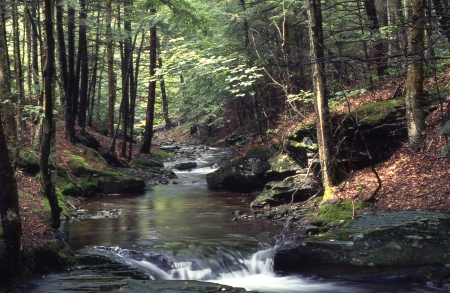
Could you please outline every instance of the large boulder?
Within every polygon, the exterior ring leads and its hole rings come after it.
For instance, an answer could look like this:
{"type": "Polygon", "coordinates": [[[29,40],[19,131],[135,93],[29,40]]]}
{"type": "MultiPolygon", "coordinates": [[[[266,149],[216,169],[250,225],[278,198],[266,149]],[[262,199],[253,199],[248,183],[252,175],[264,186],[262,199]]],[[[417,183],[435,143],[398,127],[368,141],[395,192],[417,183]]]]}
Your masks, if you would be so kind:
{"type": "Polygon", "coordinates": [[[129,193],[139,193],[145,191],[145,182],[141,179],[125,174],[121,173],[107,172],[103,172],[98,174],[97,178],[98,184],[96,190],[97,193],[106,194],[129,193]]]}
{"type": "Polygon", "coordinates": [[[420,280],[429,279],[441,279],[450,274],[450,215],[424,211],[407,211],[405,212],[366,212],[356,217],[354,221],[332,232],[317,235],[309,238],[292,248],[280,250],[275,256],[274,265],[276,270],[312,274],[324,277],[352,278],[387,278],[416,279],[420,280]]]}
{"type": "Polygon", "coordinates": [[[262,190],[265,184],[274,180],[281,180],[287,177],[295,174],[296,170],[301,168],[299,164],[284,154],[277,147],[273,147],[266,150],[256,148],[243,157],[226,163],[212,173],[207,174],[206,179],[209,187],[213,189],[224,189],[243,192],[252,192],[258,190],[262,190]]]}
{"type": "Polygon", "coordinates": [[[288,177],[281,181],[273,181],[266,184],[262,193],[257,196],[255,200],[251,203],[251,207],[256,208],[260,208],[268,205],[273,206],[287,203],[291,201],[294,195],[293,201],[296,202],[306,200],[320,189],[321,185],[319,180],[313,176],[307,176],[307,174],[297,174],[297,175],[288,177]]]}
{"type": "MultiPolygon", "coordinates": [[[[388,157],[400,146],[400,142],[405,138],[407,133],[405,117],[405,108],[402,103],[402,99],[367,104],[350,113],[354,119],[348,115],[344,116],[342,115],[333,117],[332,121],[335,144],[338,148],[338,161],[345,167],[349,167],[355,169],[367,166],[371,161],[366,149],[366,143],[371,156],[375,161],[379,161],[388,157]],[[357,124],[355,127],[355,120],[357,124]]],[[[316,127],[314,123],[302,125],[287,135],[284,144],[285,148],[291,157],[295,158],[303,156],[305,151],[313,151],[317,150],[317,146],[316,127]]]]}
{"type": "Polygon", "coordinates": [[[160,157],[156,156],[147,155],[147,156],[136,158],[133,162],[136,167],[144,169],[162,168],[165,166],[164,165],[160,157]]]}

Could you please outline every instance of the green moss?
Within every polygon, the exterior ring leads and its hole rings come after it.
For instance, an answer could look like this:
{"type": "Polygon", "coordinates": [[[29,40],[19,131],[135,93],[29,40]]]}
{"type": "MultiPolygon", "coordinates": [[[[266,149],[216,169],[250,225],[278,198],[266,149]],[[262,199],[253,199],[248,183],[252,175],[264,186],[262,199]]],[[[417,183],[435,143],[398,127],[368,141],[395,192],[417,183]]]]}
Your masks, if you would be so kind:
{"type": "Polygon", "coordinates": [[[334,189],[332,188],[326,188],[324,194],[322,202],[326,202],[333,199],[334,189]]]}
{"type": "Polygon", "coordinates": [[[168,158],[172,158],[176,155],[174,153],[168,152],[162,150],[159,150],[152,152],[152,156],[158,157],[158,158],[162,160],[168,158]]]}
{"type": "Polygon", "coordinates": [[[96,170],[90,166],[84,158],[80,156],[77,156],[73,155],[69,161],[69,165],[72,171],[72,172],[75,176],[79,176],[94,173],[96,172],[96,170]]]}
{"type": "Polygon", "coordinates": [[[56,187],[59,188],[62,194],[68,196],[78,196],[82,195],[82,189],[81,187],[75,179],[66,169],[59,165],[58,164],[57,172],[57,176],[56,187]]]}
{"type": "Polygon", "coordinates": [[[84,177],[81,182],[81,186],[84,192],[84,195],[89,195],[93,193],[97,190],[98,186],[98,180],[96,177],[88,176],[89,177],[84,177]]]}
{"type": "MultiPolygon", "coordinates": [[[[351,200],[340,200],[333,204],[325,204],[319,209],[317,217],[311,222],[313,225],[332,226],[342,226],[347,224],[351,221],[353,214],[353,206],[351,200]]],[[[363,202],[355,202],[355,212],[360,212],[368,208],[370,204],[363,202]]]]}
{"type": "Polygon", "coordinates": [[[372,123],[385,118],[390,113],[397,107],[403,105],[403,99],[394,99],[386,101],[379,102],[381,101],[366,104],[356,110],[352,111],[352,115],[360,121],[363,121],[368,123],[372,123]]]}
{"type": "Polygon", "coordinates": [[[67,206],[66,204],[67,202],[67,198],[64,196],[59,188],[56,188],[55,191],[56,195],[58,199],[58,204],[61,208],[62,210],[61,215],[67,217],[69,216],[70,211],[67,206]]]}

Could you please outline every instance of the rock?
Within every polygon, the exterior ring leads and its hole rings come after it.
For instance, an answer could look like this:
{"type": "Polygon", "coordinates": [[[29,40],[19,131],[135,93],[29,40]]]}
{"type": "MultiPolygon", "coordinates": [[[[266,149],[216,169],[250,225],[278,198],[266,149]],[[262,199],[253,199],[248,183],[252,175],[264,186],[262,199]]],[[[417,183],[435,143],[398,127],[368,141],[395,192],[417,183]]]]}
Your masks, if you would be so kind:
{"type": "Polygon", "coordinates": [[[182,162],[184,163],[179,163],[173,166],[174,169],[181,170],[187,170],[198,167],[196,162],[182,162]]]}
{"type": "Polygon", "coordinates": [[[133,163],[136,167],[144,169],[161,168],[165,167],[162,161],[159,157],[155,156],[147,155],[148,156],[136,158],[133,163]]]}
{"type": "Polygon", "coordinates": [[[97,151],[99,150],[101,146],[98,140],[87,132],[83,132],[83,133],[80,132],[77,136],[77,140],[81,143],[87,147],[91,148],[97,151]]]}
{"type": "Polygon", "coordinates": [[[96,189],[97,193],[107,194],[128,193],[139,193],[145,191],[145,182],[141,179],[126,174],[114,173],[102,173],[97,177],[98,185],[96,189]]]}
{"type": "Polygon", "coordinates": [[[281,149],[277,146],[264,150],[257,148],[252,150],[244,157],[225,163],[214,172],[207,174],[206,179],[209,187],[213,189],[225,189],[233,191],[248,192],[252,192],[258,190],[262,190],[265,184],[274,180],[280,180],[295,174],[300,165],[285,155],[281,154],[281,149]]]}
{"type": "Polygon", "coordinates": [[[314,235],[319,233],[320,229],[319,227],[312,225],[307,225],[303,228],[305,228],[305,234],[310,235],[314,235]]]}
{"type": "Polygon", "coordinates": [[[411,211],[409,212],[366,212],[358,216],[348,225],[329,233],[319,234],[304,240],[301,244],[289,249],[282,249],[274,256],[274,270],[313,274],[323,277],[354,278],[361,279],[374,278],[409,279],[420,280],[441,279],[447,276],[450,272],[450,215],[424,211],[411,211]]]}
{"type": "Polygon", "coordinates": [[[21,171],[32,176],[37,175],[40,171],[40,166],[39,159],[36,155],[32,154],[29,154],[25,156],[20,156],[17,161],[17,163],[21,171]]]}
{"type": "Polygon", "coordinates": [[[297,175],[288,177],[282,181],[276,181],[267,183],[262,193],[256,197],[256,199],[251,203],[251,207],[260,208],[268,205],[273,206],[283,204],[291,201],[294,193],[294,201],[296,202],[305,200],[315,193],[321,188],[320,181],[313,176],[306,176],[302,173],[297,175]]]}

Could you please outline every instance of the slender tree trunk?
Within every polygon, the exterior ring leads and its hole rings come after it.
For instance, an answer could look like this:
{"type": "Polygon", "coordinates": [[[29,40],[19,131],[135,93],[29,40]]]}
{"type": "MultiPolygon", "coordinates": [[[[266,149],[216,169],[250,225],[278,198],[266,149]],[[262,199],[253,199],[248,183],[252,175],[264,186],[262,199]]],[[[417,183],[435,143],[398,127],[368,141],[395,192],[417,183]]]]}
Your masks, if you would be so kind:
{"type": "Polygon", "coordinates": [[[328,105],[328,99],[326,87],[326,81],[323,62],[324,54],[324,45],[322,23],[321,3],[320,0],[307,0],[307,6],[309,22],[310,46],[313,76],[314,102],[316,117],[316,121],[318,145],[323,184],[326,190],[323,201],[331,199],[326,196],[331,194],[327,190],[335,186],[335,171],[333,155],[333,145],[330,116],[328,105]]]}
{"type": "Polygon", "coordinates": [[[45,21],[44,19],[46,41],[45,60],[45,67],[43,72],[44,78],[44,126],[43,137],[41,147],[41,156],[40,161],[42,185],[44,194],[48,199],[51,210],[51,226],[55,229],[59,229],[61,223],[60,216],[62,210],[58,203],[58,199],[55,191],[56,171],[55,125],[53,112],[54,106],[53,91],[55,67],[55,58],[54,53],[55,49],[52,8],[52,0],[44,0],[44,7],[45,21]]]}
{"type": "MultiPolygon", "coordinates": [[[[127,19],[124,23],[124,29],[127,36],[125,40],[124,46],[124,50],[122,62],[122,98],[124,102],[123,107],[123,111],[122,115],[123,119],[123,133],[124,139],[120,153],[121,157],[126,157],[127,140],[129,137],[128,132],[129,122],[129,118],[130,84],[130,76],[132,72],[131,61],[132,63],[132,50],[131,27],[131,21],[127,19]]],[[[124,11],[125,15],[129,14],[132,3],[130,0],[124,1],[124,11]]]]}
{"type": "Polygon", "coordinates": [[[434,8],[436,13],[437,19],[438,19],[441,26],[441,30],[445,36],[445,37],[449,43],[450,41],[450,31],[449,12],[449,8],[448,3],[443,2],[443,4],[441,0],[432,0],[434,8]]]}
{"type": "MultiPolygon", "coordinates": [[[[152,26],[150,29],[150,78],[148,94],[147,106],[146,115],[146,123],[144,131],[143,143],[142,144],[139,151],[141,153],[150,153],[150,148],[151,148],[153,132],[154,112],[154,106],[156,98],[156,82],[155,78],[156,66],[156,51],[157,47],[156,26],[152,26]]],[[[155,14],[156,10],[152,9],[150,13],[155,14]]]]}
{"type": "Polygon", "coordinates": [[[422,141],[422,133],[425,128],[423,105],[423,83],[424,79],[423,64],[424,34],[424,18],[425,4],[424,0],[410,0],[411,9],[408,14],[410,17],[410,26],[408,36],[408,56],[406,88],[406,113],[408,134],[409,146],[412,150],[418,150],[422,141]]]}
{"type": "Polygon", "coordinates": [[[88,104],[88,86],[89,78],[88,57],[87,42],[87,38],[86,34],[87,26],[85,22],[87,17],[86,8],[86,0],[80,0],[80,15],[79,38],[79,58],[78,62],[80,62],[80,79],[81,83],[79,93],[78,120],[78,124],[81,128],[81,132],[84,132],[86,125],[86,115],[88,104]]]}
{"type": "Polygon", "coordinates": [[[130,139],[130,143],[128,155],[128,162],[131,162],[132,152],[133,136],[134,130],[135,110],[137,95],[138,77],[139,73],[140,57],[143,46],[143,45],[145,38],[145,33],[143,33],[141,39],[140,45],[137,53],[136,62],[133,85],[131,87],[131,91],[130,112],[130,134],[131,132],[130,139]]]}
{"type": "Polygon", "coordinates": [[[9,75],[10,71],[6,35],[5,21],[4,17],[3,6],[0,9],[0,52],[1,56],[0,89],[0,108],[2,116],[2,120],[4,133],[8,146],[10,162],[12,162],[15,166],[19,149],[17,143],[17,130],[15,117],[14,115],[15,111],[11,99],[11,83],[9,75]]]}
{"type": "MultiPolygon", "coordinates": [[[[3,243],[5,248],[3,256],[3,262],[2,267],[9,268],[1,273],[0,284],[6,285],[21,273],[22,249],[22,230],[19,209],[17,185],[15,178],[10,154],[11,150],[7,148],[8,139],[3,126],[5,121],[2,114],[5,111],[0,111],[0,211],[3,234],[3,243]]],[[[6,29],[2,11],[0,11],[0,101],[2,102],[11,99],[11,90],[10,71],[8,57],[8,49],[5,37],[6,35],[6,29]]],[[[4,1],[0,1],[0,6],[3,6],[4,1]]]]}
{"type": "Polygon", "coordinates": [[[74,33],[75,29],[75,10],[71,5],[68,9],[68,52],[67,56],[68,66],[67,87],[66,91],[65,120],[65,138],[72,143],[76,143],[75,124],[75,119],[77,98],[74,93],[75,85],[76,81],[75,74],[75,37],[74,33]]]}
{"type": "Polygon", "coordinates": [[[25,104],[24,83],[22,66],[21,55],[20,42],[19,23],[18,19],[19,15],[18,10],[19,0],[14,1],[12,17],[13,19],[13,38],[14,60],[14,66],[16,83],[17,99],[17,112],[16,116],[17,134],[18,143],[21,144],[23,139],[22,134],[22,130],[25,126],[25,122],[22,118],[23,106],[25,104]]]}
{"type": "MultiPolygon", "coordinates": [[[[108,116],[108,136],[113,139],[114,135],[114,110],[116,99],[116,81],[114,71],[114,60],[113,39],[111,26],[112,16],[112,0],[108,0],[106,6],[106,23],[107,53],[108,75],[108,116]]],[[[115,145],[115,143],[112,144],[115,145]]]]}
{"type": "MultiPolygon", "coordinates": [[[[89,99],[88,98],[89,103],[88,110],[88,126],[92,126],[92,121],[94,105],[96,85],[97,81],[98,62],[99,56],[99,40],[100,32],[97,28],[97,33],[95,45],[94,59],[94,63],[91,76],[91,81],[89,87],[88,95],[89,99]]],[[[97,18],[97,22],[100,22],[100,12],[98,12],[97,18]]]]}
{"type": "Polygon", "coordinates": [[[56,21],[58,44],[58,56],[59,60],[60,72],[62,83],[63,92],[62,95],[61,105],[66,105],[66,99],[68,95],[67,91],[68,81],[67,62],[67,58],[65,40],[63,22],[64,15],[63,14],[62,0],[56,0],[56,21]]]}
{"type": "MultiPolygon", "coordinates": [[[[376,8],[374,0],[365,0],[364,2],[367,16],[370,22],[369,28],[372,34],[377,35],[379,32],[380,27],[378,19],[377,14],[376,8]]],[[[374,45],[374,57],[376,60],[376,65],[378,77],[382,78],[385,70],[387,69],[386,63],[383,59],[385,52],[384,46],[382,41],[378,40],[374,45]]]]}
{"type": "MultiPolygon", "coordinates": [[[[163,110],[163,114],[165,122],[165,126],[166,130],[169,130],[171,126],[171,122],[169,116],[169,109],[165,83],[164,77],[162,74],[160,77],[160,85],[162,101],[163,110]]],[[[160,69],[162,69],[162,58],[158,58],[159,66],[160,69]]]]}

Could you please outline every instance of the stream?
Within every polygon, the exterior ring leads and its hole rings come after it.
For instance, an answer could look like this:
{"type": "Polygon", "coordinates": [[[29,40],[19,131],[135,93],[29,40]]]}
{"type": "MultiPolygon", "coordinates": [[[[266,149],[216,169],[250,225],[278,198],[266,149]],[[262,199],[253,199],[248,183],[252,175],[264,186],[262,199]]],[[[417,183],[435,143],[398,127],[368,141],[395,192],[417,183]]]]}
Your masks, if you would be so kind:
{"type": "MultiPolygon", "coordinates": [[[[145,194],[135,195],[126,194],[105,196],[88,199],[82,204],[88,214],[101,216],[91,216],[74,223],[71,231],[72,249],[84,254],[105,256],[115,262],[138,269],[149,275],[151,280],[193,280],[206,281],[263,292],[291,293],[298,292],[387,292],[442,292],[422,284],[381,281],[377,282],[364,282],[336,280],[325,280],[314,276],[282,275],[272,269],[272,257],[275,251],[275,236],[281,233],[281,225],[271,221],[253,218],[249,205],[255,195],[209,190],[205,180],[206,174],[214,170],[210,167],[222,158],[231,155],[229,149],[205,150],[197,160],[197,168],[190,171],[175,171],[178,177],[175,184],[153,186],[145,194]]],[[[46,282],[41,282],[33,292],[43,292],[41,287],[46,282]]]]}

